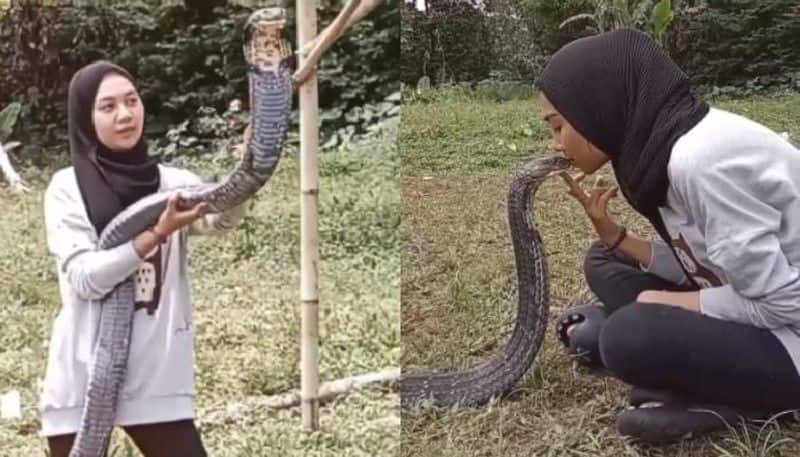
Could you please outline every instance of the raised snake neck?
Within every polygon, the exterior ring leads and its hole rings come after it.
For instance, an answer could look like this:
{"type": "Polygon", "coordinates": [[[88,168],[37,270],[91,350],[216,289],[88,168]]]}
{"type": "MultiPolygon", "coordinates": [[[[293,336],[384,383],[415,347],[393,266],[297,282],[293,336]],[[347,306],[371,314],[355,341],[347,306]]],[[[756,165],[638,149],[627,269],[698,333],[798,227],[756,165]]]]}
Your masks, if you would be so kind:
{"type": "MultiPolygon", "coordinates": [[[[246,152],[232,173],[219,183],[180,188],[187,196],[183,203],[188,208],[201,201],[209,203],[211,212],[222,212],[237,206],[254,195],[269,179],[277,166],[288,125],[293,91],[291,47],[285,35],[286,13],[281,8],[267,8],[253,12],[247,22],[249,37],[244,51],[249,64],[249,86],[251,109],[250,121],[252,136],[246,140],[246,152]]],[[[102,299],[98,335],[89,373],[89,382],[79,429],[69,457],[101,457],[106,450],[116,415],[118,399],[125,379],[134,311],[134,286],[132,278],[128,278],[102,299]]],[[[100,235],[98,249],[109,249],[129,241],[156,222],[166,207],[167,200],[178,189],[169,189],[143,198],[121,212],[107,226],[100,235]]]]}
{"type": "Polygon", "coordinates": [[[517,319],[509,341],[502,349],[475,366],[460,371],[436,373],[430,372],[403,373],[400,380],[401,404],[404,409],[427,406],[448,407],[455,405],[477,406],[508,393],[531,366],[544,338],[549,308],[549,274],[545,250],[533,217],[532,199],[539,185],[553,173],[569,168],[570,162],[562,157],[543,157],[526,162],[510,185],[508,196],[508,217],[516,264],[518,295],[517,319]]]}

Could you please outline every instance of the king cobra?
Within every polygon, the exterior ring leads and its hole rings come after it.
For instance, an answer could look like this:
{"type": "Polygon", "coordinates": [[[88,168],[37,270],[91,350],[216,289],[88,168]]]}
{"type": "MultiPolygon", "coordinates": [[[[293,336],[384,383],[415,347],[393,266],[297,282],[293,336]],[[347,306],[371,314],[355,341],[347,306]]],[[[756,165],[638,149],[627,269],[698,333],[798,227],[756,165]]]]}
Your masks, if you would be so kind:
{"type": "MultiPolygon", "coordinates": [[[[245,152],[233,172],[219,183],[179,188],[185,196],[181,204],[182,209],[193,208],[197,203],[208,202],[210,213],[224,212],[242,203],[254,195],[269,179],[277,166],[288,126],[293,92],[293,53],[284,32],[286,17],[284,10],[279,8],[267,8],[253,12],[246,23],[244,52],[248,64],[251,135],[245,137],[245,152]]],[[[134,285],[132,279],[128,278],[102,299],[98,336],[90,368],[90,377],[79,430],[71,452],[70,457],[99,457],[105,452],[116,415],[117,401],[125,378],[134,310],[134,285]]],[[[129,241],[155,223],[166,207],[167,201],[178,189],[170,189],[150,195],[136,202],[117,215],[100,234],[98,249],[110,249],[129,241]]]]}
{"type": "Polygon", "coordinates": [[[460,371],[445,373],[404,373],[400,380],[401,404],[404,408],[421,407],[429,405],[437,407],[449,407],[454,405],[477,406],[508,393],[531,366],[544,338],[549,308],[549,274],[544,247],[533,217],[532,198],[542,182],[550,176],[570,167],[571,162],[563,157],[554,156],[533,159],[523,163],[509,188],[507,212],[516,265],[518,294],[518,307],[516,323],[507,345],[495,354],[476,366],[460,371]]]}

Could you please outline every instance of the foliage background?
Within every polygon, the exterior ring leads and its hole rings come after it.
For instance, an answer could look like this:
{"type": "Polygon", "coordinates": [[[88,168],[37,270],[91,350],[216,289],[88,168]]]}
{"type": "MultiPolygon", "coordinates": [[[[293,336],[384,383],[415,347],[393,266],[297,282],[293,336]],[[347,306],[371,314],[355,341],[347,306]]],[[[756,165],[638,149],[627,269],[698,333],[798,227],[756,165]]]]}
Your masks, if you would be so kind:
{"type": "MultiPolygon", "coordinates": [[[[487,80],[532,83],[548,56],[570,41],[596,32],[591,21],[574,21],[561,28],[562,21],[580,13],[628,15],[633,18],[628,25],[646,31],[648,13],[657,2],[653,0],[490,0],[484,2],[468,1],[428,0],[428,13],[418,11],[408,2],[402,9],[402,81],[414,86],[423,75],[430,77],[433,84],[474,83],[487,80]]],[[[677,0],[672,2],[674,18],[667,31],[664,47],[691,78],[701,91],[716,94],[736,93],[745,94],[800,87],[800,49],[797,45],[797,37],[800,33],[800,4],[795,0],[677,0]]]]}
{"type": "MultiPolygon", "coordinates": [[[[266,6],[283,6],[289,13],[289,38],[295,40],[293,1],[283,0],[264,2],[135,0],[127,2],[44,2],[40,0],[22,0],[0,10],[0,108],[15,100],[24,105],[15,135],[26,139],[26,149],[18,156],[32,161],[47,162],[40,154],[44,147],[66,148],[66,106],[68,83],[76,70],[96,59],[108,59],[128,69],[135,77],[146,107],[148,138],[163,146],[167,131],[185,120],[223,113],[233,99],[242,100],[245,111],[248,103],[246,69],[242,49],[244,21],[253,9],[266,6]]],[[[397,64],[399,57],[399,10],[392,1],[387,0],[329,50],[319,68],[319,94],[324,145],[331,147],[370,133],[369,126],[398,114],[400,100],[397,64]]],[[[319,0],[318,4],[319,30],[332,21],[345,2],[338,0],[319,0]]],[[[211,132],[188,131],[201,140],[211,136],[211,132]]],[[[296,110],[292,121],[297,126],[296,110]]]]}

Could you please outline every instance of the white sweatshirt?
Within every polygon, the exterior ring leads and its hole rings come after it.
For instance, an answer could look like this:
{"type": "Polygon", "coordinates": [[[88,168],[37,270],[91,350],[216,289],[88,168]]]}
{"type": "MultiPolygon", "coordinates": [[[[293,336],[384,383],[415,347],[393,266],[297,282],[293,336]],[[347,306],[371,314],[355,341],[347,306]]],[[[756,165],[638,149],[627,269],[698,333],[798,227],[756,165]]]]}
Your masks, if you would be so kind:
{"type": "Polygon", "coordinates": [[[705,118],[675,143],[668,166],[670,186],[667,195],[667,206],[659,209],[677,254],[678,260],[662,240],[652,242],[651,264],[645,270],[676,283],[685,283],[687,279],[679,261],[701,287],[700,306],[703,314],[724,320],[770,329],[783,343],[800,373],[800,151],[770,129],[743,117],[713,108],[705,118]]]}
{"type": "MultiPolygon", "coordinates": [[[[191,235],[221,233],[237,225],[244,216],[245,204],[220,215],[208,215],[170,237],[143,260],[138,256],[131,241],[109,250],[97,250],[98,240],[83,203],[73,167],[55,172],[45,193],[44,205],[47,245],[56,260],[62,306],[53,324],[46,375],[41,395],[42,436],[76,433],[79,427],[88,380],[91,355],[96,343],[99,320],[100,299],[126,278],[136,274],[136,301],[128,367],[120,398],[116,425],[126,425],[172,421],[194,417],[194,327],[192,321],[193,304],[190,290],[187,259],[187,237],[191,235]]],[[[160,165],[160,190],[202,183],[201,178],[188,171],[160,165]]]]}

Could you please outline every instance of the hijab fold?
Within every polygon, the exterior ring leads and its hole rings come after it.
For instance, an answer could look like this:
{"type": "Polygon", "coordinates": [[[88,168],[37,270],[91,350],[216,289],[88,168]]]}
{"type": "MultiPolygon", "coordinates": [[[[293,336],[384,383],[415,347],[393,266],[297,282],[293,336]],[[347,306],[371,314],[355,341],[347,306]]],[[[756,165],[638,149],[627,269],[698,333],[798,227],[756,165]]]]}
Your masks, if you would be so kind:
{"type": "Polygon", "coordinates": [[[111,150],[98,139],[92,118],[97,93],[100,85],[106,75],[113,73],[123,76],[135,85],[133,77],[125,70],[107,61],[101,60],[88,65],[77,71],[70,82],[68,98],[68,125],[71,159],[77,178],[79,189],[90,220],[99,236],[108,223],[125,208],[141,198],[158,191],[160,180],[157,159],[148,156],[146,143],[143,135],[132,149],[123,151],[111,150]]]}
{"type": "Polygon", "coordinates": [[[701,120],[709,112],[709,106],[692,94],[688,77],[649,36],[633,29],[620,29],[579,39],[568,44],[554,54],[536,84],[560,114],[589,141],[609,156],[622,193],[634,209],[649,219],[660,235],[671,246],[671,241],[658,211],[658,206],[665,206],[669,181],[667,167],[674,143],[701,120]]]}

